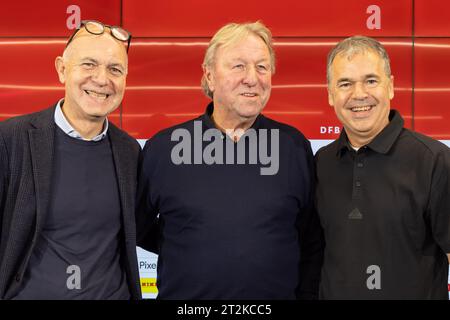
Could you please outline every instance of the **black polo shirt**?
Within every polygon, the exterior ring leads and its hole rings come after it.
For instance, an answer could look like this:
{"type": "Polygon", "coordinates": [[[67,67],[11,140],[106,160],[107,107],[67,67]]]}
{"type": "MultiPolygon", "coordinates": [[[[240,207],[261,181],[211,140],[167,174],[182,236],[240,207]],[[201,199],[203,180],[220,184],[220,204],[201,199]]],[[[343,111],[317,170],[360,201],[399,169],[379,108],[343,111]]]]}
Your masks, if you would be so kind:
{"type": "MultiPolygon", "coordinates": [[[[146,249],[152,249],[150,225],[159,212],[160,233],[157,285],[160,299],[295,299],[297,290],[300,297],[313,298],[317,295],[323,244],[320,223],[310,209],[313,202],[314,180],[313,157],[309,142],[297,129],[259,115],[252,127],[259,133],[263,130],[279,130],[279,166],[275,175],[261,175],[261,165],[248,162],[241,164],[176,164],[171,160],[172,149],[179,143],[171,140],[176,129],[181,129],[194,139],[201,124],[200,134],[215,128],[211,116],[214,106],[210,104],[206,113],[198,118],[162,131],[148,141],[144,149],[139,185],[139,208],[137,216],[138,245],[146,249]]],[[[236,153],[236,146],[227,135],[223,134],[217,141],[225,144],[230,142],[236,153]]],[[[203,151],[209,146],[209,141],[204,141],[203,151]]],[[[230,154],[224,147],[224,159],[230,154]]],[[[251,143],[247,143],[247,147],[257,147],[251,143]]]]}
{"type": "Polygon", "coordinates": [[[450,149],[443,144],[423,135],[403,128],[403,118],[393,109],[390,113],[390,123],[373,141],[356,152],[350,147],[344,129],[338,140],[319,150],[316,155],[317,176],[316,205],[325,234],[326,243],[320,295],[323,299],[447,299],[448,261],[446,254],[450,252],[450,149]]]}

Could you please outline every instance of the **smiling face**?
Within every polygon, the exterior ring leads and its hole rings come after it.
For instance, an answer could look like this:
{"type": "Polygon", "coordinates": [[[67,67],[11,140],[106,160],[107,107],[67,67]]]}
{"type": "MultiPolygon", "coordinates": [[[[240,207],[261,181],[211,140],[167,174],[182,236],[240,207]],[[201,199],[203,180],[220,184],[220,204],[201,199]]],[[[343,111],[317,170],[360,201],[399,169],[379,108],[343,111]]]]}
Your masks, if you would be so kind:
{"type": "Polygon", "coordinates": [[[125,45],[114,39],[107,31],[101,35],[92,35],[82,28],[67,48],[63,57],[58,57],[55,62],[60,82],[65,84],[65,96],[63,110],[69,121],[103,121],[105,117],[119,106],[123,98],[125,88],[127,69],[127,57],[125,45]]]}
{"type": "Polygon", "coordinates": [[[390,100],[394,97],[393,82],[393,77],[387,77],[384,66],[384,61],[373,49],[361,52],[357,52],[350,56],[341,53],[336,56],[332,64],[330,72],[331,77],[328,92],[329,104],[334,107],[335,112],[344,127],[351,144],[357,148],[368,143],[376,137],[389,122],[390,100]]]}
{"type": "Polygon", "coordinates": [[[213,93],[214,109],[214,120],[228,127],[244,123],[253,122],[265,106],[270,96],[271,88],[271,77],[272,75],[269,49],[263,40],[256,35],[250,34],[236,43],[223,47],[218,48],[214,58],[213,66],[205,68],[205,75],[210,89],[213,93]]]}

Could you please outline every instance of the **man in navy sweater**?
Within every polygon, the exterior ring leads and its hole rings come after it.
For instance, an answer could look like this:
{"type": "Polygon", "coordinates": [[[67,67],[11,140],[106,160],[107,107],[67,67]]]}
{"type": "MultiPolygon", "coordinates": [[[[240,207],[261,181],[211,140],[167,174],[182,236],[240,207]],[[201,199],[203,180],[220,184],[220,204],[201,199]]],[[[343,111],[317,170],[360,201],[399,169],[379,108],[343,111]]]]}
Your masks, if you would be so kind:
{"type": "Polygon", "coordinates": [[[0,124],[0,299],[140,299],[140,292],[136,253],[134,208],[137,168],[140,148],[136,141],[107,120],[107,116],[119,106],[123,97],[127,72],[127,46],[132,36],[120,27],[107,26],[95,21],[84,21],[69,40],[62,57],[57,57],[55,63],[60,81],[65,85],[65,97],[54,106],[44,111],[11,119],[0,124]]]}
{"type": "Polygon", "coordinates": [[[317,295],[323,245],[319,223],[311,208],[314,187],[313,158],[309,142],[297,129],[265,117],[261,113],[269,98],[271,90],[271,77],[275,70],[275,59],[270,31],[260,22],[243,24],[228,24],[218,31],[209,44],[203,64],[204,74],[202,81],[203,90],[212,101],[200,117],[160,132],[146,143],[139,177],[137,225],[139,246],[159,254],[157,283],[160,299],[292,299],[299,298],[314,299],[317,295]],[[159,230],[156,238],[153,230],[159,230]]]}

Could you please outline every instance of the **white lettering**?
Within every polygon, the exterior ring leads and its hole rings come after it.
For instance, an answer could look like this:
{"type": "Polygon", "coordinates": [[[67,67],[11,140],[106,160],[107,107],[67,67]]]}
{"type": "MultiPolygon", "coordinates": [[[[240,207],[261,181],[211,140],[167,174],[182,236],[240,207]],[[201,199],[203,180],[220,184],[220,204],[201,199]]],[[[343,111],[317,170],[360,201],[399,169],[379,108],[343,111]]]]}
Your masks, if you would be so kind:
{"type": "Polygon", "coordinates": [[[71,30],[75,29],[79,27],[81,22],[81,10],[79,6],[75,5],[71,5],[67,7],[66,13],[71,15],[67,18],[66,23],[66,25],[69,30],[71,30]]]}
{"type": "Polygon", "coordinates": [[[336,126],[331,126],[325,127],[327,126],[321,126],[320,129],[320,133],[322,134],[326,134],[326,133],[330,134],[334,133],[335,134],[339,134],[340,132],[340,127],[336,126]]]}
{"type": "Polygon", "coordinates": [[[366,12],[367,14],[371,14],[367,19],[366,25],[369,30],[380,29],[381,29],[381,10],[379,6],[377,5],[371,5],[367,8],[366,12]]]}
{"type": "Polygon", "coordinates": [[[375,265],[369,265],[367,269],[366,274],[371,274],[368,278],[366,282],[367,288],[370,290],[379,289],[377,290],[381,289],[381,270],[379,266],[375,265]]]}
{"type": "Polygon", "coordinates": [[[177,308],[177,314],[180,315],[203,315],[207,319],[211,311],[212,307],[193,307],[189,306],[186,304],[185,303],[183,307],[181,307],[181,306],[177,308]]]}
{"type": "Polygon", "coordinates": [[[67,274],[71,274],[68,278],[66,282],[66,285],[69,290],[77,289],[81,289],[81,270],[79,266],[75,265],[71,265],[67,267],[66,272],[67,274]]]}

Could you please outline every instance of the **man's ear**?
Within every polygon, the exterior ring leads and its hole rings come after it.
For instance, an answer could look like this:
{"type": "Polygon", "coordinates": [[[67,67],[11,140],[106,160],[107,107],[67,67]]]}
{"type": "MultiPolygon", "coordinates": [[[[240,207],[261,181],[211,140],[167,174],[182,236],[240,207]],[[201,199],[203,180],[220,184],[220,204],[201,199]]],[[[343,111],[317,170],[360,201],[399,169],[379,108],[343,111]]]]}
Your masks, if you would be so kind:
{"type": "Polygon", "coordinates": [[[59,56],[55,59],[55,67],[58,74],[59,80],[63,85],[65,82],[65,66],[63,57],[59,56]]]}
{"type": "Polygon", "coordinates": [[[214,85],[215,81],[214,80],[214,76],[211,67],[205,66],[207,67],[203,67],[204,76],[206,80],[210,91],[213,92],[214,90],[214,85]]]}
{"type": "Polygon", "coordinates": [[[333,107],[334,107],[334,99],[330,90],[329,86],[327,87],[328,97],[328,101],[330,106],[333,107]]]}
{"type": "Polygon", "coordinates": [[[392,75],[390,76],[389,93],[389,98],[392,99],[393,99],[394,95],[394,76],[392,75]]]}

